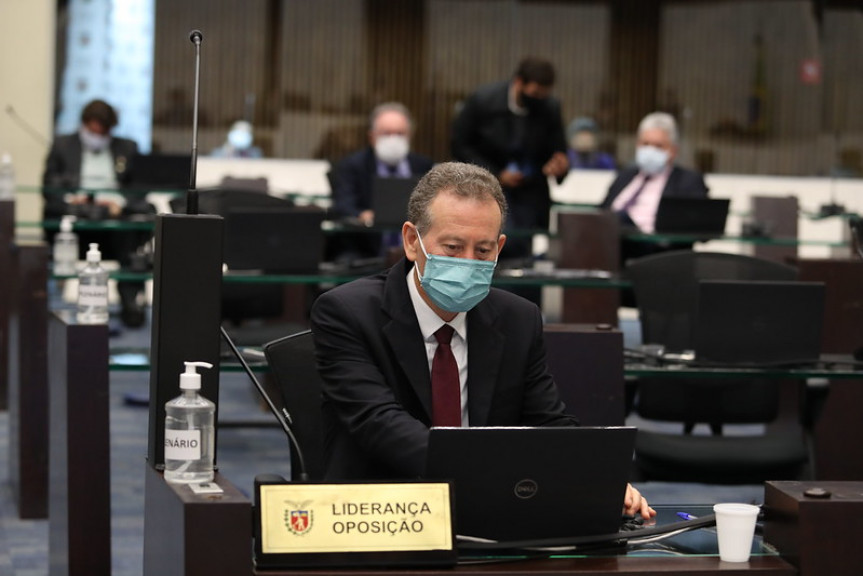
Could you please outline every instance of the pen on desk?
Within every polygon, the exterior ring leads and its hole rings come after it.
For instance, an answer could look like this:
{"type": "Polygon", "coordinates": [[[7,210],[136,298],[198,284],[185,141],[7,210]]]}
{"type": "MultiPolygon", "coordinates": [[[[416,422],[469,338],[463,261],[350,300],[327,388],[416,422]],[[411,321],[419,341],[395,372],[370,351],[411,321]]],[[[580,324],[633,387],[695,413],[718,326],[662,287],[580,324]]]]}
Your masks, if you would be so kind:
{"type": "Polygon", "coordinates": [[[698,517],[685,512],[677,512],[677,516],[686,521],[693,520],[697,519],[698,517]]]}

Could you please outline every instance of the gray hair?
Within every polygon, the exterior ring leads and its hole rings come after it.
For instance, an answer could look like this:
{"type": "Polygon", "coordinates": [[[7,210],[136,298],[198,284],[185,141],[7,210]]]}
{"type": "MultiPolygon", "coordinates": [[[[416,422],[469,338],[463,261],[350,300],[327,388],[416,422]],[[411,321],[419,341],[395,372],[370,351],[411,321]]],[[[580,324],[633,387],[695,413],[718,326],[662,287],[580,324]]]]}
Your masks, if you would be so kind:
{"type": "Polygon", "coordinates": [[[410,112],[406,106],[398,102],[392,102],[387,102],[377,105],[370,114],[369,119],[369,130],[374,130],[375,122],[379,116],[386,112],[397,112],[403,115],[408,120],[409,130],[412,134],[414,127],[413,119],[410,112]]]}
{"type": "Polygon", "coordinates": [[[435,165],[426,175],[421,178],[411,195],[407,212],[408,220],[414,224],[421,233],[425,233],[431,226],[430,205],[440,192],[449,191],[462,198],[481,200],[494,200],[498,205],[501,215],[501,229],[506,219],[507,211],[507,204],[500,185],[496,177],[484,168],[471,164],[455,162],[446,162],[435,165]]]}
{"type": "Polygon", "coordinates": [[[654,112],[644,117],[639,124],[638,131],[639,135],[646,130],[659,129],[665,132],[669,137],[672,144],[678,145],[678,131],[676,122],[673,116],[667,113],[661,112],[654,112]]]}

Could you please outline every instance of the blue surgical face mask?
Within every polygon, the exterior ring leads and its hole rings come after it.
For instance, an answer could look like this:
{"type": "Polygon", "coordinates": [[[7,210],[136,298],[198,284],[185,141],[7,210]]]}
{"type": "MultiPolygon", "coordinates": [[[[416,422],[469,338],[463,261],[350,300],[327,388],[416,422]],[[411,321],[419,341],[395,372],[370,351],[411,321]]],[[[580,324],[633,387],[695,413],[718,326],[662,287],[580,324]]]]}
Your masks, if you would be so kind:
{"type": "Polygon", "coordinates": [[[668,162],[670,156],[668,152],[655,146],[642,145],[637,147],[636,154],[636,163],[640,170],[651,175],[656,175],[664,170],[668,162]]]}
{"type": "Polygon", "coordinates": [[[416,232],[426,260],[424,272],[421,276],[418,265],[415,266],[417,277],[425,292],[434,304],[443,310],[451,312],[466,312],[470,310],[486,297],[490,289],[491,282],[497,260],[489,261],[452,257],[430,254],[426,250],[418,231],[416,232]]]}

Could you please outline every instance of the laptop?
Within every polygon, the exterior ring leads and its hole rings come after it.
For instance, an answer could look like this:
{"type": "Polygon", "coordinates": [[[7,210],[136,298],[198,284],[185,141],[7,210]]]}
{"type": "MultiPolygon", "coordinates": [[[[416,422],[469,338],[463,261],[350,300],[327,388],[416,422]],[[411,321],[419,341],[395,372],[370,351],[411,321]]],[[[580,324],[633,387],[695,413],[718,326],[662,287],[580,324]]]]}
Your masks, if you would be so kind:
{"type": "Polygon", "coordinates": [[[690,234],[707,238],[714,237],[720,237],[724,235],[730,200],[726,199],[702,198],[685,198],[665,197],[660,200],[655,221],[655,232],[661,234],[690,234]]]}
{"type": "Polygon", "coordinates": [[[191,156],[182,154],[138,154],[132,159],[129,178],[129,187],[138,189],[159,190],[187,190],[190,184],[191,156]]]}
{"type": "Polygon", "coordinates": [[[720,281],[699,282],[697,313],[694,321],[693,332],[696,359],[700,362],[710,362],[722,364],[807,364],[818,360],[821,349],[821,337],[824,312],[825,290],[823,283],[813,282],[720,281]]]}
{"type": "Polygon", "coordinates": [[[631,471],[636,432],[634,427],[562,427],[530,428],[473,427],[469,428],[431,428],[428,446],[426,480],[454,480],[457,534],[499,541],[516,541],[614,534],[620,530],[624,495],[631,471]]]}
{"type": "Polygon", "coordinates": [[[407,219],[407,211],[408,201],[419,180],[418,176],[405,178],[397,177],[388,178],[376,176],[373,182],[372,195],[372,208],[375,214],[374,223],[376,227],[400,228],[407,219]]]}
{"type": "Polygon", "coordinates": [[[323,256],[324,237],[321,225],[325,214],[324,210],[313,207],[270,208],[238,208],[227,211],[225,218],[224,260],[230,271],[255,271],[285,274],[317,274],[323,256]]]}

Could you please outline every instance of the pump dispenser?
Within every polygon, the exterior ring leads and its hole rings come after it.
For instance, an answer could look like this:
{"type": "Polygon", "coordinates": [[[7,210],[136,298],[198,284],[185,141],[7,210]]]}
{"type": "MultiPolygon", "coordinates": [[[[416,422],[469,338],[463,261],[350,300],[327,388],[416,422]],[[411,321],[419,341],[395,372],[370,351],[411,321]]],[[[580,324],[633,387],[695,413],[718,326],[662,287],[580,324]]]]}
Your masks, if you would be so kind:
{"type": "Polygon", "coordinates": [[[108,273],[101,265],[101,254],[97,243],[90,243],[86,258],[86,266],[79,274],[79,279],[77,313],[77,322],[83,324],[102,324],[107,323],[109,318],[108,307],[108,273]]]}
{"type": "Polygon", "coordinates": [[[60,232],[55,235],[53,249],[53,274],[60,276],[74,276],[77,272],[78,252],[79,248],[78,237],[73,231],[73,223],[76,216],[64,215],[61,220],[60,227],[60,232]]]}
{"type": "Polygon", "coordinates": [[[166,403],[165,440],[165,461],[164,480],[173,483],[196,483],[212,481],[214,477],[213,461],[214,457],[214,430],[215,404],[199,394],[201,386],[201,376],[196,372],[197,367],[212,368],[208,362],[185,362],[185,372],[180,375],[179,384],[182,394],[176,398],[166,403]]]}

